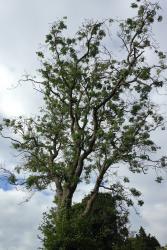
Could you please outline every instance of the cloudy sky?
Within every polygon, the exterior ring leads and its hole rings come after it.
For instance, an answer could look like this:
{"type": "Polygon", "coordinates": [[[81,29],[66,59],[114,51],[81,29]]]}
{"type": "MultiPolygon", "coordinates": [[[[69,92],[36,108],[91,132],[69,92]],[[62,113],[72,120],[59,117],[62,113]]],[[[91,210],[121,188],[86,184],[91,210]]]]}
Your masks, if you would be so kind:
{"type": "MultiPolygon", "coordinates": [[[[82,1],[74,0],[0,0],[0,32],[1,36],[0,43],[0,117],[4,116],[31,115],[38,110],[41,102],[41,98],[39,94],[35,93],[31,86],[26,84],[21,86],[15,87],[23,74],[28,73],[34,74],[39,65],[35,52],[40,48],[44,41],[44,37],[48,32],[50,26],[56,19],[64,16],[68,16],[69,27],[69,31],[73,32],[81,23],[84,19],[89,18],[99,19],[108,17],[115,18],[113,17],[122,18],[132,14],[132,12],[129,8],[129,0],[86,0],[82,1]]],[[[22,190],[10,189],[2,184],[0,190],[0,250],[35,250],[41,244],[37,238],[38,233],[37,229],[41,220],[42,212],[47,210],[51,205],[52,195],[39,193],[33,195],[29,202],[23,202],[27,196],[22,190]]],[[[167,179],[160,185],[154,182],[154,175],[132,176],[133,184],[142,191],[145,202],[144,207],[140,209],[140,216],[137,216],[133,211],[131,217],[132,229],[137,230],[140,225],[144,226],[148,232],[156,236],[162,244],[167,243],[167,233],[166,229],[167,219],[167,179]]],[[[155,26],[155,31],[157,39],[163,50],[167,51],[166,39],[167,17],[167,0],[161,0],[162,12],[165,20],[159,26],[155,26]]],[[[13,165],[17,160],[7,141],[1,139],[0,143],[0,164],[7,166],[13,165]]],[[[159,144],[165,145],[167,140],[167,132],[157,133],[154,137],[159,144]]],[[[86,187],[81,187],[75,199],[79,199],[80,195],[86,193],[86,187]]],[[[165,95],[158,98],[159,103],[165,105],[165,95]]]]}

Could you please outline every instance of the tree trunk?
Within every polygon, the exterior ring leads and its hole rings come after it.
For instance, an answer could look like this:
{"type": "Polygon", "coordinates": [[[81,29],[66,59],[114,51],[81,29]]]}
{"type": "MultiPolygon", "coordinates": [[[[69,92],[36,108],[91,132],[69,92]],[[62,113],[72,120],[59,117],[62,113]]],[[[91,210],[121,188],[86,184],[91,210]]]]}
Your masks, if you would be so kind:
{"type": "Polygon", "coordinates": [[[98,177],[97,177],[95,185],[93,191],[91,192],[90,197],[87,203],[85,210],[83,214],[83,216],[85,216],[90,213],[90,212],[92,208],[97,195],[100,187],[100,185],[103,179],[104,174],[105,174],[107,169],[106,169],[105,165],[101,170],[101,172],[100,172],[98,177]]]}

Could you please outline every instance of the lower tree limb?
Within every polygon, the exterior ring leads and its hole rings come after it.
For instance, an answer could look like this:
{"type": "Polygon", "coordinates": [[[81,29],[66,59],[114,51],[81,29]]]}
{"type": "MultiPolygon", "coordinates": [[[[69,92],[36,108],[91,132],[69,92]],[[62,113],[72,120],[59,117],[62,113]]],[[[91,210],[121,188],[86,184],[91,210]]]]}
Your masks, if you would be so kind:
{"type": "Polygon", "coordinates": [[[103,179],[104,175],[105,174],[107,169],[105,168],[107,167],[103,167],[100,172],[98,177],[97,177],[95,185],[93,190],[90,195],[90,198],[88,199],[86,207],[83,213],[83,216],[85,216],[89,214],[93,206],[93,205],[98,193],[100,185],[103,179]]]}

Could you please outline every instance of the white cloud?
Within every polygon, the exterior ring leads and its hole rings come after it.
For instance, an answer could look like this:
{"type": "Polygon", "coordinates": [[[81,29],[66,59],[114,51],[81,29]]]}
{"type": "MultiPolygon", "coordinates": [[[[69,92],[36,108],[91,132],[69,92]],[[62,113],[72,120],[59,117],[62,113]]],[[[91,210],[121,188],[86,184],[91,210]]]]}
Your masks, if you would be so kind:
{"type": "Polygon", "coordinates": [[[14,116],[20,114],[18,113],[23,113],[23,106],[17,97],[12,94],[11,90],[17,82],[14,72],[11,71],[6,67],[2,65],[0,65],[0,112],[2,113],[10,116],[10,115],[14,116]]]}
{"type": "MultiPolygon", "coordinates": [[[[17,81],[25,70],[31,73],[36,69],[37,63],[35,52],[39,43],[44,41],[44,35],[48,32],[49,24],[58,18],[64,16],[68,16],[70,25],[69,27],[70,31],[78,27],[85,18],[91,18],[118,17],[127,16],[132,12],[128,10],[130,0],[126,1],[118,0],[108,0],[104,1],[98,0],[87,0],[83,1],[73,0],[65,0],[59,1],[51,0],[47,1],[43,0],[31,0],[27,1],[17,0],[13,1],[9,0],[0,0],[0,28],[1,32],[0,49],[0,114],[11,116],[31,114],[35,112],[41,101],[40,96],[34,93],[28,85],[16,89],[8,90],[11,86],[17,84],[17,81]]],[[[37,193],[28,204],[17,205],[23,199],[24,193],[20,191],[12,190],[7,192],[0,190],[1,201],[0,206],[0,250],[32,250],[37,249],[39,242],[36,237],[37,233],[37,228],[41,220],[42,211],[52,203],[50,197],[37,193]]],[[[166,210],[167,202],[167,197],[165,194],[166,186],[160,185],[159,187],[152,181],[153,175],[149,178],[143,175],[136,178],[132,175],[133,184],[143,191],[145,203],[144,207],[140,210],[143,218],[136,216],[132,222],[135,225],[146,225],[147,229],[165,243],[167,237],[165,225],[167,222],[166,210]]],[[[6,142],[1,140],[0,156],[3,161],[9,165],[14,162],[11,151],[6,142]]],[[[166,29],[166,20],[160,25],[156,26],[156,31],[158,39],[166,51],[166,42],[164,30],[166,29]]],[[[75,201],[80,200],[82,195],[86,194],[89,188],[82,186],[75,195],[75,201]]],[[[162,144],[166,145],[166,135],[160,137],[159,133],[156,138],[158,143],[160,139],[162,144]]],[[[166,7],[166,1],[161,0],[163,7],[163,13],[165,19],[166,7]]],[[[158,101],[162,103],[161,96],[158,101]]]]}
{"type": "Polygon", "coordinates": [[[165,245],[167,243],[166,238],[167,240],[167,230],[166,232],[167,218],[166,216],[167,212],[167,204],[166,200],[164,201],[161,200],[161,202],[157,204],[148,205],[143,209],[142,216],[145,227],[148,233],[157,237],[161,243],[165,245]],[[158,234],[158,238],[157,236],[158,234]]]}
{"type": "Polygon", "coordinates": [[[0,188],[0,195],[1,199],[0,208],[0,250],[33,250],[38,248],[41,242],[37,239],[38,231],[38,227],[41,221],[42,213],[50,207],[52,198],[41,193],[37,193],[33,196],[29,202],[20,203],[26,199],[26,194],[22,191],[12,190],[8,191],[4,191],[0,188]]]}
{"type": "Polygon", "coordinates": [[[2,65],[0,65],[0,91],[2,92],[8,88],[11,87],[12,84],[14,79],[13,80],[13,76],[12,72],[7,69],[7,68],[2,65]]]}
{"type": "MultiPolygon", "coordinates": [[[[0,250],[34,250],[38,248],[41,244],[41,243],[37,236],[40,232],[38,231],[38,227],[42,220],[42,215],[44,211],[48,211],[53,204],[52,202],[53,198],[52,193],[48,191],[47,195],[43,193],[35,193],[32,197],[28,202],[24,202],[28,196],[25,192],[14,189],[7,191],[0,189],[0,195],[1,199],[0,206],[0,250]]],[[[75,202],[81,201],[82,197],[87,194],[90,189],[90,186],[85,186],[81,184],[74,198],[75,202]]]]}
{"type": "Polygon", "coordinates": [[[21,74],[18,73],[14,71],[13,72],[6,67],[2,65],[0,65],[0,114],[4,116],[10,116],[15,117],[15,116],[35,114],[38,110],[39,106],[41,106],[42,100],[41,96],[42,97],[40,93],[34,90],[32,84],[29,82],[24,82],[24,84],[19,83],[20,78],[21,80],[21,74]]]}
{"type": "Polygon", "coordinates": [[[167,185],[166,181],[160,184],[156,183],[154,180],[156,176],[154,171],[150,172],[148,173],[150,174],[144,175],[145,174],[137,175],[131,175],[132,180],[131,184],[142,192],[142,199],[144,200],[144,204],[142,208],[137,208],[139,214],[135,214],[137,213],[132,209],[131,210],[130,220],[131,226],[131,230],[138,231],[140,227],[141,226],[145,228],[147,233],[149,233],[154,236],[159,240],[160,244],[165,245],[167,242],[167,233],[166,229],[167,219],[166,213],[167,215],[167,193],[164,191],[167,189],[167,185]]]}

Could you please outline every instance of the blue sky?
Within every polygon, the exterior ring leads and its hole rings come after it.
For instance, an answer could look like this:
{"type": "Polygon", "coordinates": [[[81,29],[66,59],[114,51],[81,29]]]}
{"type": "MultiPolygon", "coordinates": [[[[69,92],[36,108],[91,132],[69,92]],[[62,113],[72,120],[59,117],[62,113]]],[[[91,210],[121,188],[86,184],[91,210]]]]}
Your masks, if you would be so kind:
{"type": "Polygon", "coordinates": [[[4,191],[8,191],[13,189],[13,186],[9,184],[7,180],[3,178],[5,177],[3,176],[4,175],[0,176],[0,188],[4,190],[4,191]]]}

